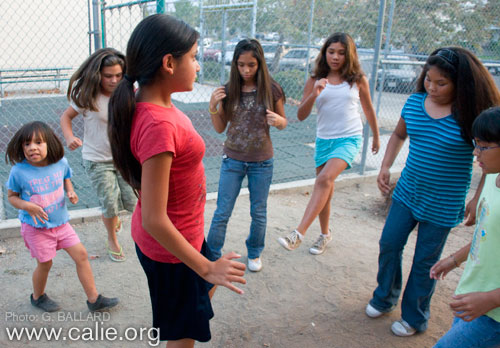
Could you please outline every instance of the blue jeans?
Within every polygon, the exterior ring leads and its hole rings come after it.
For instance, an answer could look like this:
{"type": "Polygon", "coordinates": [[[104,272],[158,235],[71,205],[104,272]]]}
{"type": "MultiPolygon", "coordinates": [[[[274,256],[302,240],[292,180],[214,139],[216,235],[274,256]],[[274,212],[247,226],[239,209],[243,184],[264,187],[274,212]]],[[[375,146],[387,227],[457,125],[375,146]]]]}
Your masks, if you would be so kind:
{"type": "Polygon", "coordinates": [[[207,239],[207,244],[213,256],[212,260],[216,260],[222,256],[221,252],[225,239],[227,224],[232,213],[236,199],[240,191],[244,177],[248,176],[248,188],[250,195],[250,214],[252,219],[250,229],[250,233],[246,241],[249,259],[259,258],[264,247],[267,219],[267,200],[270,186],[272,181],[273,169],[273,159],[259,162],[244,162],[230,158],[224,155],[222,161],[218,191],[217,206],[211,224],[207,239]]]}
{"type": "Polygon", "coordinates": [[[382,234],[379,244],[379,267],[377,277],[378,285],[374,292],[370,303],[373,307],[382,312],[391,311],[396,305],[402,289],[402,254],[410,233],[418,223],[418,233],[411,270],[402,299],[402,318],[418,331],[425,331],[430,313],[430,301],[437,282],[429,277],[430,269],[439,259],[451,228],[437,225],[427,222],[416,221],[409,209],[398,201],[393,200],[382,234]]]}
{"type": "Polygon", "coordinates": [[[484,315],[469,322],[467,322],[457,317],[454,318],[452,326],[448,332],[437,342],[434,348],[453,348],[458,347],[469,348],[467,347],[481,348],[500,347],[500,323],[485,315],[484,315]]]}

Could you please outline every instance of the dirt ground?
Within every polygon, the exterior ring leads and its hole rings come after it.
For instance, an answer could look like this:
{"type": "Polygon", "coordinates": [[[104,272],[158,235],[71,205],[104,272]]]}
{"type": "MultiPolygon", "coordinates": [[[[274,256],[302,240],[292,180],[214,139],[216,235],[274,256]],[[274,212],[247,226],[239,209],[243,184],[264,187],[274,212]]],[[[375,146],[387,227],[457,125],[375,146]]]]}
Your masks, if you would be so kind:
{"type": "MultiPolygon", "coordinates": [[[[247,285],[243,286],[245,294],[241,296],[219,287],[213,299],[215,317],[211,320],[212,340],[208,343],[197,343],[196,347],[337,347],[342,348],[381,347],[431,347],[450,326],[452,318],[448,303],[463,269],[454,270],[444,281],[439,281],[431,306],[432,311],[428,331],[408,338],[395,337],[390,330],[391,322],[400,318],[400,308],[378,319],[369,319],[363,311],[376,285],[378,242],[385,218],[385,199],[379,194],[374,177],[339,181],[333,198],[331,223],[335,239],[322,256],[309,255],[308,248],[320,231],[316,221],[310,229],[302,246],[293,252],[285,251],[276,240],[297,226],[310,196],[311,186],[272,192],[269,197],[266,247],[262,255],[264,269],[258,273],[246,272],[247,285]]],[[[146,279],[135,254],[134,247],[130,234],[130,215],[123,215],[124,230],[118,235],[128,260],[123,263],[113,263],[105,253],[105,232],[102,223],[96,220],[74,225],[90,256],[98,290],[106,296],[119,296],[121,303],[107,315],[91,316],[86,307],[84,294],[76,275],[72,261],[63,251],[58,253],[49,277],[47,293],[62,305],[63,309],[60,313],[44,314],[30,305],[31,275],[35,265],[21,238],[0,239],[0,247],[6,250],[0,257],[0,347],[7,347],[82,347],[89,344],[93,347],[143,347],[154,346],[156,342],[149,339],[147,329],[151,324],[151,310],[146,279]],[[43,327],[60,329],[65,337],[50,341],[43,339],[21,340],[9,339],[7,329],[38,328],[43,327]],[[114,329],[121,338],[105,337],[104,330],[114,329]],[[142,340],[138,334],[143,329],[142,340]]],[[[246,262],[245,240],[250,224],[248,195],[239,196],[228,230],[225,252],[233,250],[243,255],[242,261],[246,262]]],[[[452,230],[443,254],[447,256],[470,240],[473,230],[462,225],[452,230]]],[[[408,275],[416,234],[412,233],[404,254],[404,276],[408,275]]],[[[215,206],[214,200],[207,201],[205,218],[207,232],[215,206]]],[[[472,189],[474,193],[479,173],[475,172],[472,189]]]]}

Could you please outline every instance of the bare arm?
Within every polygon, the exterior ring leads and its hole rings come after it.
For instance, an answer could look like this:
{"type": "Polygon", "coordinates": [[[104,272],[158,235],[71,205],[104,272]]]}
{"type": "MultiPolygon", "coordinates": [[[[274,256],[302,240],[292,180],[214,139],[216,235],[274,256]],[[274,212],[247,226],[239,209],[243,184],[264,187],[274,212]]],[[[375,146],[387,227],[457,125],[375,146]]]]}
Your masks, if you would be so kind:
{"type": "Polygon", "coordinates": [[[72,151],[76,149],[81,146],[82,146],[82,142],[80,138],[74,136],[72,129],[72,121],[77,115],[78,117],[78,112],[70,106],[63,112],[60,118],[60,123],[63,135],[66,141],[67,147],[72,151]]]}
{"type": "Polygon", "coordinates": [[[71,180],[68,178],[66,179],[64,179],[64,188],[66,192],[68,198],[72,204],[76,204],[78,201],[78,197],[75,191],[74,190],[71,180]]]}
{"type": "Polygon", "coordinates": [[[465,213],[466,221],[463,223],[467,226],[471,226],[475,224],[476,220],[476,212],[477,206],[484,184],[486,174],[483,173],[475,193],[472,199],[468,202],[466,206],[465,213]]]}
{"type": "Polygon", "coordinates": [[[175,227],[166,213],[168,199],[170,172],[173,156],[169,151],[152,157],[145,161],[142,166],[141,192],[142,214],[142,224],[145,230],[167,250],[174,255],[204,279],[214,284],[225,286],[231,290],[241,294],[243,291],[232,284],[231,282],[246,283],[243,277],[245,268],[244,264],[231,260],[240,256],[233,252],[225,255],[215,262],[209,261],[190,244],[175,227]]]}
{"type": "Polygon", "coordinates": [[[377,183],[380,190],[383,194],[388,194],[390,191],[390,169],[401,149],[407,137],[406,125],[404,119],[400,118],[396,127],[389,140],[384,156],[379,174],[377,179],[377,183]]]}
{"type": "Polygon", "coordinates": [[[328,79],[324,78],[319,80],[316,80],[311,77],[307,81],[303,93],[303,97],[297,111],[297,118],[301,121],[305,120],[310,114],[314,105],[316,99],[325,87],[328,79]]]}
{"type": "Polygon", "coordinates": [[[266,115],[267,123],[271,126],[273,126],[280,130],[284,129],[287,125],[287,121],[285,113],[284,106],[283,98],[281,98],[275,103],[274,107],[275,111],[274,112],[268,109],[266,111],[266,115]]]}
{"type": "Polygon", "coordinates": [[[8,193],[8,200],[11,205],[17,209],[23,210],[27,211],[32,218],[36,226],[38,224],[37,219],[42,223],[45,223],[48,219],[48,214],[44,211],[42,207],[34,203],[26,201],[20,198],[20,194],[9,189],[7,195],[8,193]]]}
{"type": "Polygon", "coordinates": [[[361,105],[364,113],[366,117],[367,121],[370,126],[373,135],[372,146],[372,153],[376,154],[379,151],[380,145],[379,131],[378,124],[374,108],[372,102],[369,89],[369,84],[367,78],[363,77],[361,81],[357,84],[358,86],[361,105]]]}
{"type": "Polygon", "coordinates": [[[455,268],[459,267],[462,263],[466,261],[470,249],[471,243],[470,243],[463,247],[453,254],[446,258],[442,259],[432,266],[430,273],[430,278],[438,280],[440,279],[444,279],[449,272],[455,268]]]}
{"type": "Polygon", "coordinates": [[[209,106],[209,110],[213,127],[217,133],[222,133],[226,129],[227,123],[221,101],[226,97],[226,95],[224,87],[217,87],[213,92],[210,99],[209,106]]]}

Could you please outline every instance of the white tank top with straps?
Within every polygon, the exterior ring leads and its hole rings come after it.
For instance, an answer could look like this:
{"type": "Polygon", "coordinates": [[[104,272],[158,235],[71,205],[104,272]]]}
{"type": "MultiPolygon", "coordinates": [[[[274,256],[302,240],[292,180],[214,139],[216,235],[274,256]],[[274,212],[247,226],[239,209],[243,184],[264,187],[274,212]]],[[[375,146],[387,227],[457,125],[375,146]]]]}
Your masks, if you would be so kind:
{"type": "Polygon", "coordinates": [[[318,111],[317,122],[317,137],[324,139],[331,139],[361,135],[363,127],[360,112],[360,104],[359,91],[356,83],[353,83],[352,88],[346,81],[338,85],[327,84],[325,88],[316,99],[317,113],[318,111]]]}

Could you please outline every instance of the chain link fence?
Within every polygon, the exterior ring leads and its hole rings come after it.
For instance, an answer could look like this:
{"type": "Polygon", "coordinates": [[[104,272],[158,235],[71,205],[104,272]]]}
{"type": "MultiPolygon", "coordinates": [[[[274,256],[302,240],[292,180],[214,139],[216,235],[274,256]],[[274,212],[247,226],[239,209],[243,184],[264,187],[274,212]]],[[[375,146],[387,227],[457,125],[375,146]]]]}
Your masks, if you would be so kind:
{"type": "MultiPolygon", "coordinates": [[[[211,125],[208,104],[212,90],[227,81],[234,46],[243,37],[255,37],[262,43],[271,74],[284,88],[287,98],[285,109],[290,125],[283,131],[271,130],[275,153],[275,170],[273,184],[313,178],[315,173],[313,160],[316,116],[314,112],[303,123],[296,120],[296,111],[306,79],[323,40],[335,31],[347,32],[355,39],[362,67],[371,82],[373,103],[377,113],[382,137],[380,154],[373,156],[369,150],[371,141],[367,140],[362,153],[358,156],[350,172],[361,172],[378,169],[388,139],[397,122],[404,103],[413,89],[427,54],[439,46],[457,45],[469,48],[485,62],[499,85],[500,79],[500,28],[496,15],[500,12],[500,3],[496,1],[471,0],[467,2],[448,0],[437,3],[430,0],[405,1],[401,0],[200,0],[196,1],[138,0],[134,1],[116,0],[29,0],[25,1],[3,0],[0,4],[2,31],[0,66],[0,117],[2,128],[0,139],[0,153],[3,159],[8,141],[21,125],[32,120],[41,120],[49,124],[62,139],[59,118],[68,105],[65,95],[70,76],[89,54],[99,47],[113,47],[125,53],[128,38],[141,19],[155,13],[166,13],[184,20],[200,32],[199,59],[201,69],[193,92],[177,94],[173,97],[176,106],[188,115],[206,143],[205,163],[208,192],[215,192],[217,188],[224,135],[215,133],[211,125]]],[[[96,207],[98,203],[81,164],[81,150],[67,151],[66,155],[73,169],[73,181],[81,201],[70,209],[96,207]]],[[[18,214],[8,203],[4,192],[0,213],[0,219],[13,218],[18,214]]],[[[83,137],[83,119],[79,116],[72,121],[75,135],[83,137]]],[[[3,163],[0,167],[0,182],[6,182],[11,166],[3,163]]],[[[408,152],[405,147],[398,158],[398,164],[403,164],[408,152]]]]}

